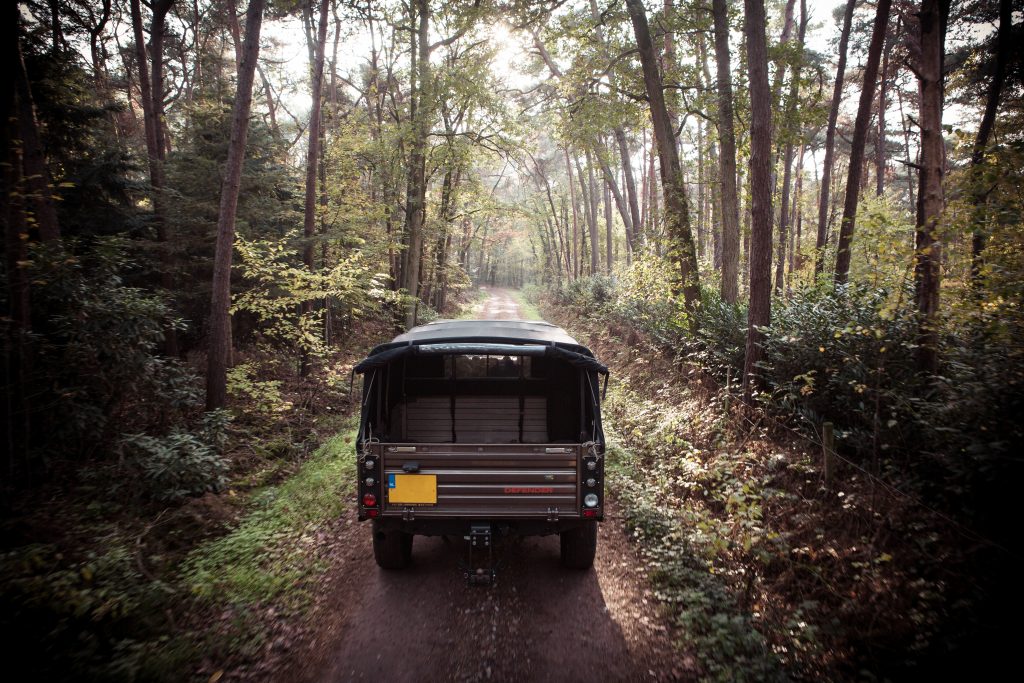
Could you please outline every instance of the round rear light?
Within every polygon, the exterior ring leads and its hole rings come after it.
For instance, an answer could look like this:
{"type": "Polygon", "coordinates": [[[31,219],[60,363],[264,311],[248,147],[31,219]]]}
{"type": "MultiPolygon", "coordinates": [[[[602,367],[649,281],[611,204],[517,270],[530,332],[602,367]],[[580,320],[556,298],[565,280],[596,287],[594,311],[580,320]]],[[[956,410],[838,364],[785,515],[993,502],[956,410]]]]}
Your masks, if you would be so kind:
{"type": "Polygon", "coordinates": [[[367,458],[364,462],[365,469],[370,470],[374,470],[376,463],[373,458],[367,458]]]}
{"type": "Polygon", "coordinates": [[[595,471],[597,467],[597,463],[596,460],[588,460],[586,464],[587,469],[591,471],[595,471]]]}
{"type": "Polygon", "coordinates": [[[364,482],[367,487],[373,487],[376,483],[375,479],[371,477],[367,477],[364,482]]]}
{"type": "Polygon", "coordinates": [[[586,507],[593,508],[597,507],[599,500],[598,496],[593,493],[588,493],[584,498],[584,504],[586,507]]]}
{"type": "Polygon", "coordinates": [[[372,507],[376,506],[377,502],[376,496],[371,493],[367,493],[362,497],[362,502],[365,507],[372,507]]]}
{"type": "Polygon", "coordinates": [[[586,485],[591,488],[595,486],[596,486],[596,479],[592,478],[588,478],[586,481],[586,485]]]}

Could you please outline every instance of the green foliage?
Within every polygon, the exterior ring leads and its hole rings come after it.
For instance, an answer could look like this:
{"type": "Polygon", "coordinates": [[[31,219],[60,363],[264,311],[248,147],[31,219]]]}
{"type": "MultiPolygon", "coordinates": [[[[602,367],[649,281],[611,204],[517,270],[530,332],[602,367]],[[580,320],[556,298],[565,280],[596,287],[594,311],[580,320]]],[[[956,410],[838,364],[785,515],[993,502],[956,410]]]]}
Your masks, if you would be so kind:
{"type": "Polygon", "coordinates": [[[49,396],[46,408],[33,414],[39,449],[54,457],[87,453],[125,433],[161,431],[181,423],[199,407],[197,380],[181,363],[158,354],[167,323],[177,325],[165,303],[155,295],[125,284],[124,276],[134,268],[127,242],[119,238],[101,238],[88,245],[68,241],[67,246],[38,245],[31,254],[29,266],[33,289],[32,385],[49,396]]]}
{"type": "Polygon", "coordinates": [[[687,651],[694,653],[706,680],[785,680],[780,659],[774,654],[763,632],[769,625],[758,622],[743,605],[743,575],[736,571],[736,559],[788,552],[762,520],[762,496],[777,495],[758,480],[749,478],[743,463],[747,455],[710,459],[680,437],[687,432],[687,417],[653,401],[644,401],[626,388],[613,390],[607,406],[614,428],[626,442],[608,448],[607,478],[645,561],[657,600],[665,605],[687,651]]]}
{"type": "Polygon", "coordinates": [[[204,602],[248,605],[273,599],[301,602],[304,598],[301,581],[318,567],[305,553],[311,540],[308,535],[319,525],[338,516],[349,502],[356,461],[351,451],[355,431],[351,428],[323,444],[295,475],[278,487],[263,492],[256,502],[256,508],[228,535],[208,542],[197,548],[183,564],[183,580],[190,591],[204,602]]]}
{"type": "Polygon", "coordinates": [[[341,258],[328,270],[313,272],[298,264],[297,253],[288,244],[289,239],[249,241],[239,236],[236,246],[241,256],[239,267],[250,287],[234,297],[233,312],[246,312],[252,314],[260,324],[260,336],[272,346],[292,350],[298,350],[312,357],[322,357],[327,351],[323,330],[325,309],[321,304],[326,301],[354,317],[360,317],[389,302],[394,303],[397,295],[386,287],[386,275],[374,271],[360,252],[352,252],[341,258]]]}
{"type": "Polygon", "coordinates": [[[241,363],[229,369],[227,375],[227,391],[231,397],[245,401],[246,410],[254,410],[258,413],[265,416],[289,412],[293,407],[293,403],[284,398],[280,390],[281,380],[263,380],[257,379],[257,370],[254,363],[241,363]]]}
{"type": "MultiPolygon", "coordinates": [[[[67,558],[55,545],[33,544],[0,554],[0,634],[13,658],[9,665],[13,671],[25,671],[30,666],[35,675],[45,680],[130,681],[153,677],[146,661],[160,650],[166,650],[169,643],[146,639],[167,628],[164,611],[171,588],[165,583],[147,580],[139,570],[134,553],[126,539],[114,534],[95,539],[97,549],[77,558],[67,558]],[[23,653],[48,653],[29,662],[21,660],[23,653]]],[[[164,659],[163,664],[174,666],[175,662],[164,659]]]]}
{"type": "Polygon", "coordinates": [[[216,411],[204,414],[202,423],[196,434],[177,426],[165,435],[156,437],[139,434],[126,435],[121,442],[121,449],[129,466],[139,473],[134,484],[144,496],[161,502],[176,503],[188,497],[219,491],[224,485],[227,462],[217,453],[227,439],[224,431],[228,418],[226,412],[216,411]]]}
{"type": "Polygon", "coordinates": [[[775,311],[765,339],[766,358],[762,369],[772,391],[772,398],[785,412],[802,416],[812,428],[824,421],[833,421],[845,430],[844,444],[869,453],[877,430],[881,449],[886,450],[900,444],[913,420],[911,397],[919,396],[923,380],[916,371],[914,352],[917,326],[912,312],[888,291],[860,285],[851,285],[835,293],[826,290],[808,289],[795,292],[775,311]]]}

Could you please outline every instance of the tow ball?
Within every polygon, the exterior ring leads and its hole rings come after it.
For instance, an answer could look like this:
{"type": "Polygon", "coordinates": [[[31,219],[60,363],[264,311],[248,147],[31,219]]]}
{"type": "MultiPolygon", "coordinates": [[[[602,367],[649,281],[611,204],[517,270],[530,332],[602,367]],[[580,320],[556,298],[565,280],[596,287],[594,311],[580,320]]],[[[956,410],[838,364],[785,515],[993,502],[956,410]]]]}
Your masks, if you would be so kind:
{"type": "Polygon", "coordinates": [[[468,543],[468,560],[464,575],[469,585],[490,585],[494,582],[496,575],[496,569],[493,562],[493,542],[491,524],[471,524],[469,535],[463,537],[468,543]]]}

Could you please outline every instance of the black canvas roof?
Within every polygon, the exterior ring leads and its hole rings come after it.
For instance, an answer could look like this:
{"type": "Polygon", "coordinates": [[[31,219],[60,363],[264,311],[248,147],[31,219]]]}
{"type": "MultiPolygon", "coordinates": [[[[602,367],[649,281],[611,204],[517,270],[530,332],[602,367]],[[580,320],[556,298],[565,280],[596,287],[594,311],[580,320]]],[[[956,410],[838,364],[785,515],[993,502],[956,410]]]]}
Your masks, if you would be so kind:
{"type": "Polygon", "coordinates": [[[396,337],[391,343],[430,343],[442,341],[486,341],[499,343],[518,342],[535,342],[580,345],[577,341],[567,334],[563,329],[544,321],[504,320],[440,320],[416,327],[396,337]]]}
{"type": "MultiPolygon", "coordinates": [[[[561,328],[543,321],[503,320],[440,320],[416,327],[394,338],[391,342],[375,347],[365,359],[354,367],[354,372],[362,373],[387,364],[411,353],[425,352],[440,345],[476,345],[472,352],[485,353],[484,345],[503,345],[502,353],[508,353],[507,346],[511,344],[523,345],[524,352],[530,346],[543,346],[543,354],[560,358],[580,367],[607,375],[607,368],[595,359],[591,351],[571,337],[561,328]]],[[[453,347],[448,352],[459,352],[453,347]]],[[[532,353],[542,349],[529,349],[532,353]]]]}

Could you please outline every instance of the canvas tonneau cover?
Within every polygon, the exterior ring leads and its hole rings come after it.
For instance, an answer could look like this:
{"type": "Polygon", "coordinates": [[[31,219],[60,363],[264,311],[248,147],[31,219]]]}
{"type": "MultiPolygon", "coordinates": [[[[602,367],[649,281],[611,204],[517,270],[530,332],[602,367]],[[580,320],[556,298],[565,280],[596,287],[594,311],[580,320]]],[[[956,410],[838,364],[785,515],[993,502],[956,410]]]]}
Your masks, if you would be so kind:
{"type": "Polygon", "coordinates": [[[578,368],[607,376],[608,368],[595,359],[591,351],[579,343],[559,327],[543,321],[441,320],[416,327],[398,336],[391,342],[375,347],[366,358],[353,368],[356,373],[365,373],[412,354],[474,354],[501,353],[511,355],[542,355],[563,360],[578,368]]]}

